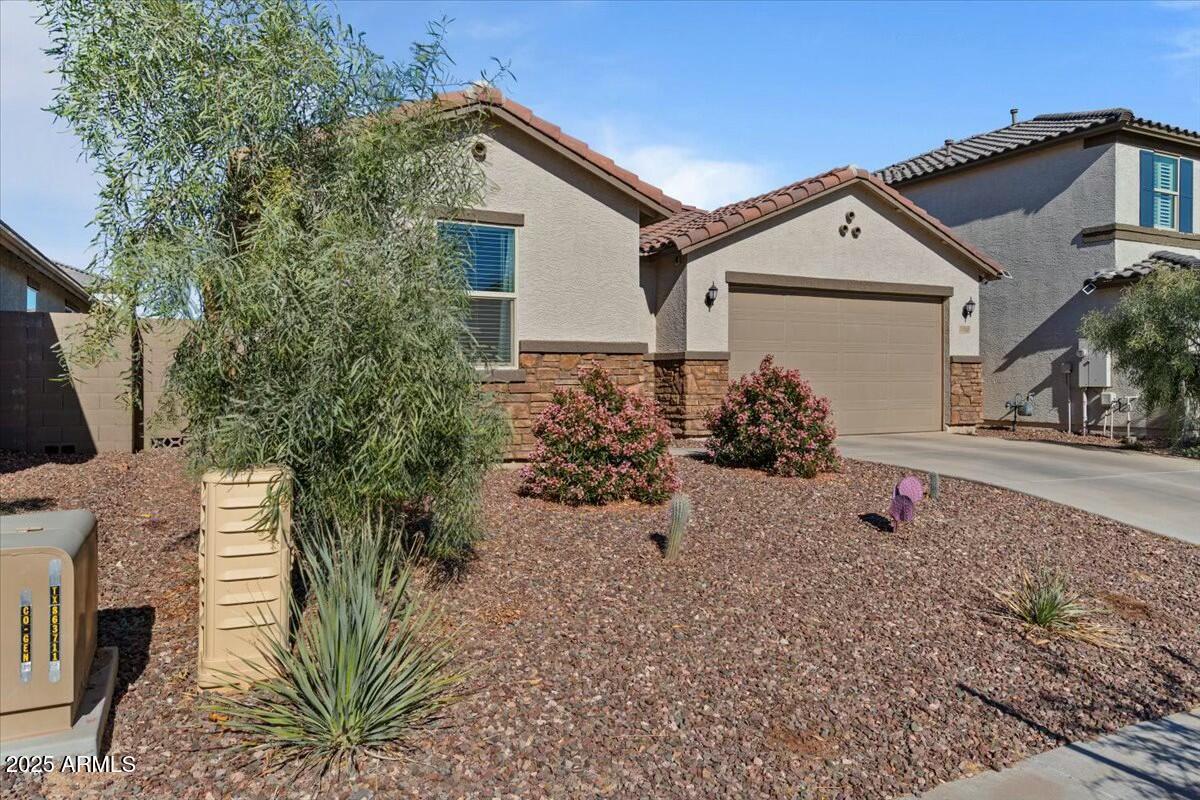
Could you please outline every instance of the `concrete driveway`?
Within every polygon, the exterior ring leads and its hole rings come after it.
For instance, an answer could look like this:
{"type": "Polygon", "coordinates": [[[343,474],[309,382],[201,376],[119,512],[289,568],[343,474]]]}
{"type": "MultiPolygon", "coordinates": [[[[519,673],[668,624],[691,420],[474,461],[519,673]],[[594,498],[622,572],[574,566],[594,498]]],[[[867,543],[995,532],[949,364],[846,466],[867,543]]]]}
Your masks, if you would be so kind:
{"type": "Polygon", "coordinates": [[[861,435],[840,437],[836,443],[846,457],[894,465],[996,485],[1071,506],[1143,529],[1200,545],[1200,461],[1146,454],[1132,451],[1043,442],[1031,442],[944,433],[861,435]]]}

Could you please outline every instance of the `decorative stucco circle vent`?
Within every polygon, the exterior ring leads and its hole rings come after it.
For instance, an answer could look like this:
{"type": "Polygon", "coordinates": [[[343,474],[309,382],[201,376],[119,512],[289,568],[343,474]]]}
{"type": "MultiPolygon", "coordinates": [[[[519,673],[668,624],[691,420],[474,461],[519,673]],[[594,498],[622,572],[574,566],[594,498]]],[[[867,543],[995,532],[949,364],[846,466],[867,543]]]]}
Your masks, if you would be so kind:
{"type": "Polygon", "coordinates": [[[476,160],[481,162],[485,160],[487,155],[487,147],[485,143],[481,142],[475,142],[472,147],[472,155],[476,160]]]}
{"type": "Polygon", "coordinates": [[[861,235],[861,228],[857,226],[851,230],[851,236],[856,239],[861,235]]]}
{"type": "Polygon", "coordinates": [[[847,223],[852,223],[855,218],[855,211],[848,211],[845,215],[845,219],[847,223]]]}
{"type": "Polygon", "coordinates": [[[845,237],[849,229],[849,226],[843,223],[838,230],[840,236],[845,237]]]}

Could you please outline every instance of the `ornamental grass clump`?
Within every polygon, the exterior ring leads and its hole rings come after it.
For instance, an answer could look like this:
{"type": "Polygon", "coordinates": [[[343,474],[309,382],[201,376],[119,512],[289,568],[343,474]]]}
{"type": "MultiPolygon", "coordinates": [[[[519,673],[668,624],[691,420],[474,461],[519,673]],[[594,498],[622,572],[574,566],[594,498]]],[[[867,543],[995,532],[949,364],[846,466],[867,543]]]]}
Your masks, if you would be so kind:
{"type": "Polygon", "coordinates": [[[755,372],[746,375],[733,382],[721,403],[708,417],[711,434],[706,446],[710,457],[719,465],[756,468],[778,475],[811,478],[819,473],[840,470],[841,458],[834,444],[836,431],[831,419],[828,399],[817,395],[796,370],[786,370],[774,366],[772,355],[766,355],[755,372]]]}
{"type": "Polygon", "coordinates": [[[681,485],[669,450],[671,434],[654,401],[616,385],[608,372],[598,366],[581,371],[579,390],[557,389],[548,408],[538,417],[533,426],[536,443],[527,466],[522,470],[523,490],[528,495],[566,504],[600,504],[629,499],[647,503],[662,503],[681,485]]]}
{"type": "Polygon", "coordinates": [[[248,749],[270,751],[269,762],[278,768],[291,767],[302,773],[337,773],[365,757],[389,757],[401,752],[410,733],[439,719],[445,708],[457,699],[456,688],[462,678],[451,666],[453,650],[427,611],[418,609],[409,591],[409,576],[402,536],[389,524],[375,520],[346,529],[336,525],[318,525],[303,531],[306,557],[300,564],[308,593],[308,609],[293,599],[293,616],[300,621],[293,645],[272,640],[260,646],[267,665],[251,683],[248,694],[217,697],[212,708],[227,728],[244,735],[239,744],[248,749]]]}
{"type": "Polygon", "coordinates": [[[1073,587],[1071,579],[1065,572],[1044,566],[1019,571],[1008,588],[995,593],[1004,615],[1019,620],[1031,630],[1035,629],[1046,634],[1066,637],[1105,647],[1115,647],[1114,631],[1094,621],[1095,612],[1073,587]]]}

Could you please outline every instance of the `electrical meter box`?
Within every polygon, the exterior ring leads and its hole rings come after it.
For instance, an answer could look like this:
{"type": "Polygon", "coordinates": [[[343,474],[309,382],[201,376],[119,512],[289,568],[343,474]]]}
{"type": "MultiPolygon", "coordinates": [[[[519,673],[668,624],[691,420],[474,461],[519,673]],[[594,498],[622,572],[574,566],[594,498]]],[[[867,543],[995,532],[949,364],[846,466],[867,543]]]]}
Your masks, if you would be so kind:
{"type": "Polygon", "coordinates": [[[229,687],[255,676],[265,662],[260,648],[271,639],[286,640],[290,606],[290,517],[286,504],[273,514],[268,506],[279,496],[276,490],[288,475],[280,468],[263,468],[234,473],[211,471],[202,476],[201,515],[199,554],[200,578],[200,610],[198,683],[205,688],[229,687]]]}
{"type": "Polygon", "coordinates": [[[97,647],[97,524],[93,513],[82,510],[0,516],[0,740],[5,743],[69,731],[75,723],[97,647]]]}
{"type": "Polygon", "coordinates": [[[1110,354],[1106,351],[1093,348],[1089,341],[1081,339],[1079,343],[1078,356],[1079,360],[1078,379],[1078,387],[1082,389],[1095,388],[1099,389],[1112,387],[1112,370],[1110,354]]]}

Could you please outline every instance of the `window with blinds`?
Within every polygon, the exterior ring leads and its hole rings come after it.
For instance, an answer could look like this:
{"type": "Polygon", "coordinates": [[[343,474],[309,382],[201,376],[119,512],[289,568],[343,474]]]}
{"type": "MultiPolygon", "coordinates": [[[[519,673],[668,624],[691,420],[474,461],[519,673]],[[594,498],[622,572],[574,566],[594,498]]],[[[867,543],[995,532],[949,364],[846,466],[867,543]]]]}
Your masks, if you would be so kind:
{"type": "Polygon", "coordinates": [[[1179,184],[1179,159],[1157,153],[1153,155],[1152,174],[1153,202],[1152,209],[1153,227],[1174,230],[1178,228],[1179,184]]]}
{"type": "Polygon", "coordinates": [[[476,354],[479,361],[491,365],[510,365],[514,363],[514,339],[513,316],[515,297],[515,229],[506,227],[455,222],[440,222],[439,227],[440,234],[458,245],[466,272],[471,299],[463,345],[476,354]]]}

